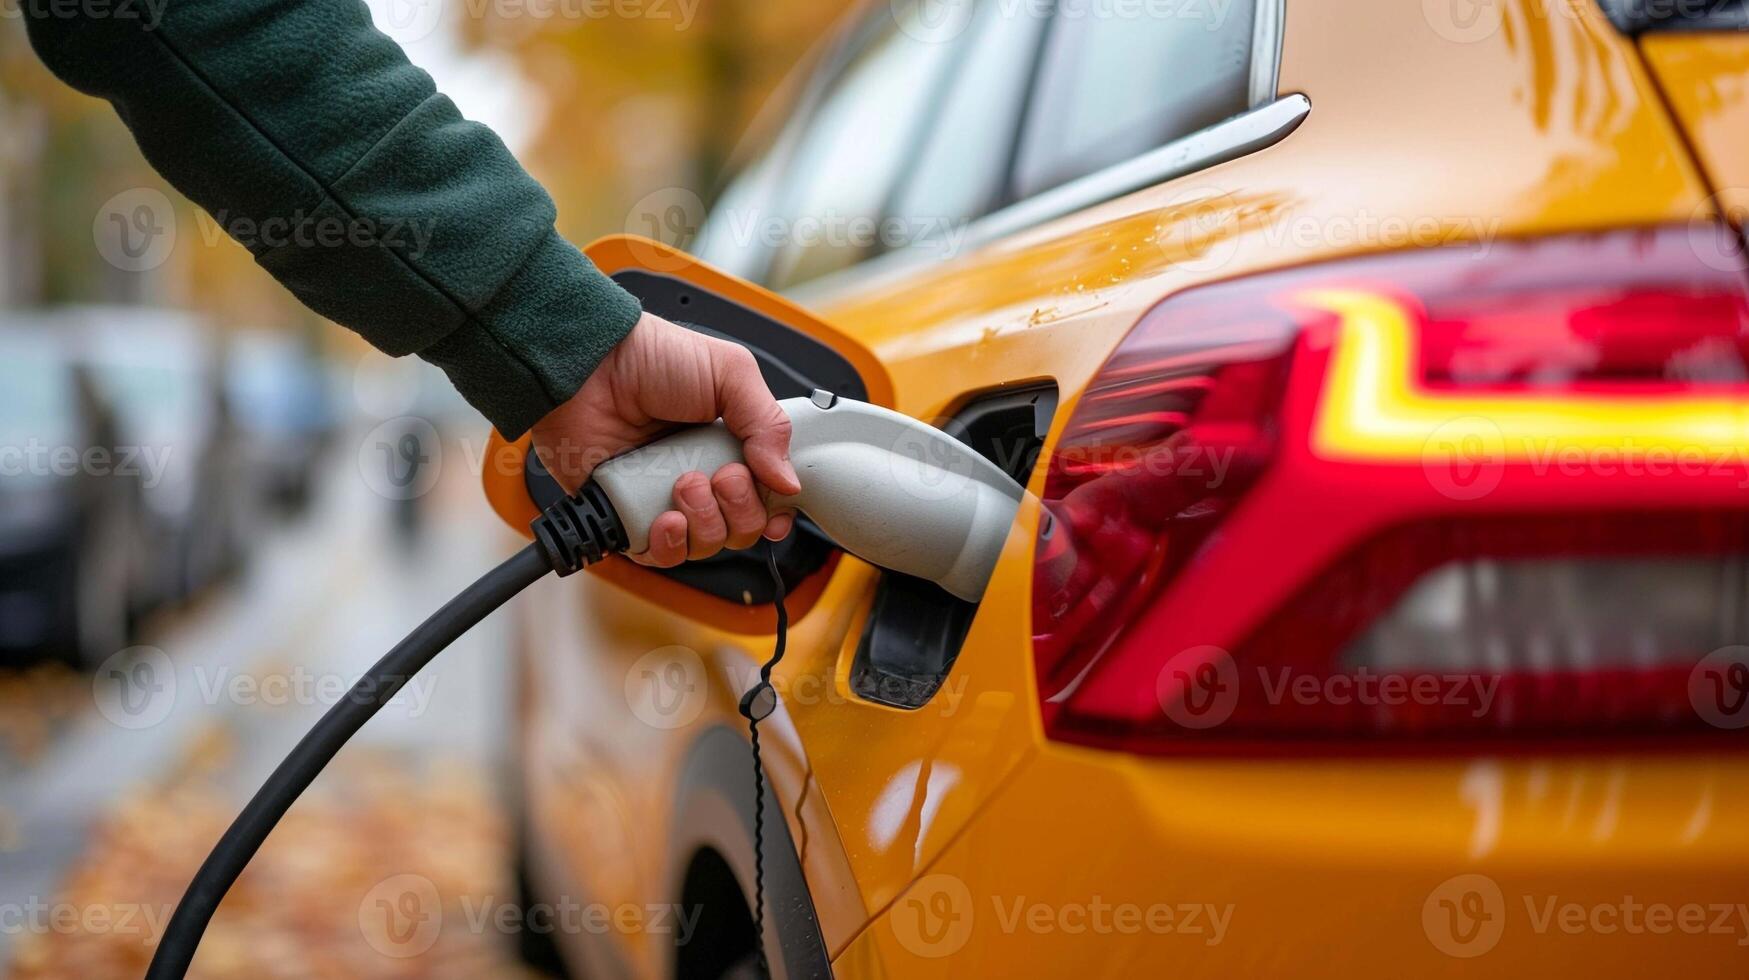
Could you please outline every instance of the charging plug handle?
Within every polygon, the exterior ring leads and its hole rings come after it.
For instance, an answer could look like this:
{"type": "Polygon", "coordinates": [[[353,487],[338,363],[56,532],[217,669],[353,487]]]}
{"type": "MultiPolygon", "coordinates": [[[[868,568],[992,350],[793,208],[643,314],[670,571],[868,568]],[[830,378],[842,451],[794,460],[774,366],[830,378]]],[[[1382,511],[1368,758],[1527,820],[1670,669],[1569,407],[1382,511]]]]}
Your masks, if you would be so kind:
{"type": "MultiPolygon", "coordinates": [[[[1023,488],[993,463],[947,433],[891,410],[817,390],[809,397],[779,401],[792,424],[790,456],[803,488],[798,495],[764,494],[769,509],[795,509],[809,516],[838,546],[878,566],[933,581],[960,598],[978,602],[996,564],[1024,494],[1023,488]]],[[[605,462],[591,476],[619,518],[629,552],[645,550],[649,525],[672,506],[672,486],[681,475],[696,471],[709,475],[725,464],[742,460],[741,443],[719,422],[678,432],[605,462]]]]}

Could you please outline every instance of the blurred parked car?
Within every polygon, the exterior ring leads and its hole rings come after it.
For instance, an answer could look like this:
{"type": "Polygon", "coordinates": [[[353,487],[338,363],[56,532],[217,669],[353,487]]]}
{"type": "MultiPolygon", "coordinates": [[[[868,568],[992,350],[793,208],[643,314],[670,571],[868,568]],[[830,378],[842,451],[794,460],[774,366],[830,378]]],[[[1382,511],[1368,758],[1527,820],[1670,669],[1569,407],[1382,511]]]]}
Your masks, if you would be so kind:
{"type": "Polygon", "coordinates": [[[241,457],[248,483],[273,504],[293,513],[300,512],[310,499],[319,460],[332,442],[337,423],[327,368],[301,337],[289,333],[245,332],[228,337],[224,386],[241,438],[241,457]]]}
{"type": "Polygon", "coordinates": [[[150,550],[148,579],[153,603],[181,601],[236,568],[245,557],[247,537],[244,531],[253,510],[241,461],[240,441],[219,373],[220,364],[210,330],[195,316],[175,310],[86,307],[62,313],[80,362],[88,366],[104,397],[116,407],[121,442],[152,463],[153,471],[143,485],[150,550]]]}
{"type": "Polygon", "coordinates": [[[8,662],[46,652],[89,667],[127,644],[131,615],[141,610],[147,599],[139,571],[147,549],[142,533],[142,476],[117,455],[117,422],[89,373],[69,358],[67,337],[44,324],[11,317],[0,323],[0,655],[8,662]]]}

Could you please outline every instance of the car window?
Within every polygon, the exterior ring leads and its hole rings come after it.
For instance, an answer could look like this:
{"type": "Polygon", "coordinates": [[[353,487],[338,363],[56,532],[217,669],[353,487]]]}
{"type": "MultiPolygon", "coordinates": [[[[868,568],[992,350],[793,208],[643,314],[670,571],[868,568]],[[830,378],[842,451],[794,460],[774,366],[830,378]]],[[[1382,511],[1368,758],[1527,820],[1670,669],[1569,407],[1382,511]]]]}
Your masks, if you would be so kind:
{"type": "Polygon", "coordinates": [[[962,64],[957,67],[933,124],[903,188],[893,201],[892,214],[905,230],[908,246],[930,250],[953,249],[966,224],[1000,204],[1014,147],[1013,143],[1046,21],[1043,5],[986,0],[976,13],[962,64]]]}
{"type": "Polygon", "coordinates": [[[758,279],[770,247],[761,234],[763,226],[771,214],[771,203],[778,184],[779,162],[783,157],[780,144],[745,166],[725,187],[700,228],[691,252],[700,259],[730,274],[751,279],[758,279]]]}
{"type": "Polygon", "coordinates": [[[75,402],[69,371],[64,360],[49,343],[37,338],[13,335],[5,337],[0,346],[0,446],[23,447],[33,442],[46,445],[71,442],[76,427],[75,402]]]}
{"type": "Polygon", "coordinates": [[[1023,198],[1112,165],[1249,109],[1249,74],[1254,12],[1254,0],[1234,0],[1229,4],[1138,4],[1122,0],[1078,0],[1060,4],[1042,55],[1036,91],[1026,122],[1015,174],[1015,193],[1023,198]]]}
{"type": "Polygon", "coordinates": [[[895,183],[914,154],[936,90],[964,35],[949,38],[920,19],[938,0],[880,5],[878,16],[865,27],[865,38],[823,93],[786,170],[781,245],[769,278],[771,286],[784,288],[851,265],[880,250],[883,243],[879,218],[895,183]]]}

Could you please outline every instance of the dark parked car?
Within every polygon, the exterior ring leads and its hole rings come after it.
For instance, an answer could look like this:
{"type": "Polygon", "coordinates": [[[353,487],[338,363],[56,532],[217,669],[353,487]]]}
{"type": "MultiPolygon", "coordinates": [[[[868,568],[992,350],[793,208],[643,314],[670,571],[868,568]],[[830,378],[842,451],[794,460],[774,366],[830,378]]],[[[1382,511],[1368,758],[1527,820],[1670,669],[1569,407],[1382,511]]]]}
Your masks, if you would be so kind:
{"type": "Polygon", "coordinates": [[[116,419],[90,374],[67,356],[67,337],[41,323],[22,323],[13,318],[0,326],[0,652],[7,661],[50,653],[82,666],[91,666],[127,644],[131,618],[150,601],[142,574],[146,548],[142,535],[144,465],[121,450],[116,419]]]}
{"type": "Polygon", "coordinates": [[[246,554],[248,521],[253,508],[241,455],[241,440],[231,416],[212,333],[196,316],[172,310],[90,307],[66,311],[64,328],[77,345],[79,362],[88,366],[104,397],[116,407],[121,441],[153,462],[155,472],[143,485],[153,560],[149,578],[156,587],[153,603],[181,601],[240,566],[246,554]]]}
{"type": "Polygon", "coordinates": [[[228,339],[224,385],[235,421],[242,436],[242,461],[250,482],[269,502],[295,514],[309,502],[319,461],[332,442],[337,423],[328,370],[306,341],[293,334],[249,331],[235,334],[228,339]]]}

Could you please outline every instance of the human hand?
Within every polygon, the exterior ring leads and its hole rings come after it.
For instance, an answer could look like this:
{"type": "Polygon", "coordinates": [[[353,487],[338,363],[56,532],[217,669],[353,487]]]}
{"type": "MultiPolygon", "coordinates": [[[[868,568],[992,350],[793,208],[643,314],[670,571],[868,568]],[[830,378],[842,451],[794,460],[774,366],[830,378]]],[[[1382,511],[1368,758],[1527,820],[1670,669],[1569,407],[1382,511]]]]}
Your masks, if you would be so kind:
{"type": "Polygon", "coordinates": [[[600,462],[648,442],[677,423],[707,423],[722,417],[729,431],[742,440],[745,463],[728,463],[712,474],[689,472],[676,479],[673,492],[674,509],[661,514],[650,526],[648,550],[628,557],[646,565],[668,567],[714,554],[723,548],[749,548],[762,536],[775,541],[786,536],[794,523],[791,512],[769,513],[755,482],[783,496],[800,492],[799,480],[788,458],[791,424],[768,389],[750,352],[735,344],[712,338],[646,313],[571,398],[531,428],[532,441],[539,457],[567,492],[575,492],[600,462]]]}

